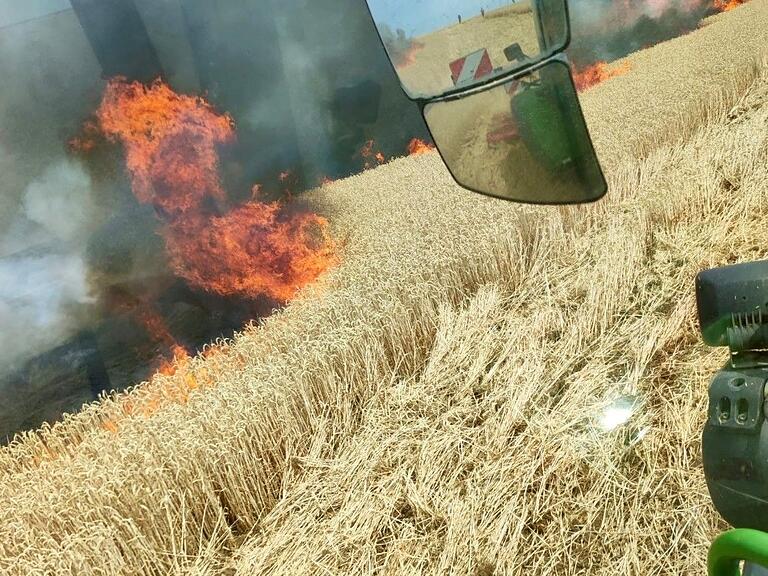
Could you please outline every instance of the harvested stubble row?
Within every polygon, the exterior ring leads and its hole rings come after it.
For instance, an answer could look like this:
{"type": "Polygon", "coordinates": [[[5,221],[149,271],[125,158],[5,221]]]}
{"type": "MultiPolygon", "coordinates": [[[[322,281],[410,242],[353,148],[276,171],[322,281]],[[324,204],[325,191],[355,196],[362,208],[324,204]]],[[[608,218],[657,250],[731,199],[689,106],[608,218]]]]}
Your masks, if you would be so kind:
{"type": "MultiPolygon", "coordinates": [[[[701,572],[708,540],[722,527],[708,501],[699,456],[708,375],[725,359],[697,343],[691,280],[701,267],[765,256],[766,232],[760,223],[768,211],[768,71],[764,72],[735,107],[713,98],[708,123],[684,143],[650,152],[645,160],[616,160],[610,171],[611,199],[594,206],[559,210],[515,207],[457,190],[434,153],[403,159],[322,189],[314,194],[346,240],[342,265],[279,314],[241,334],[221,352],[183,366],[176,375],[101,402],[49,430],[32,433],[0,453],[0,573],[21,574],[215,574],[225,567],[243,574],[510,573],[683,574],[701,572]],[[593,420],[607,400],[623,392],[641,396],[644,406],[626,427],[601,433],[593,420]],[[200,385],[182,402],[163,386],[190,377],[200,385]],[[146,412],[125,408],[130,405],[161,404],[146,412]]],[[[768,31],[768,2],[756,0],[684,39],[695,43],[760,18],[768,31]]],[[[739,55],[745,80],[762,43],[739,55]]],[[[626,137],[647,132],[620,125],[626,137]]],[[[643,84],[647,70],[637,65],[633,72],[643,84]]],[[[711,82],[712,95],[725,87],[711,82]]]]}

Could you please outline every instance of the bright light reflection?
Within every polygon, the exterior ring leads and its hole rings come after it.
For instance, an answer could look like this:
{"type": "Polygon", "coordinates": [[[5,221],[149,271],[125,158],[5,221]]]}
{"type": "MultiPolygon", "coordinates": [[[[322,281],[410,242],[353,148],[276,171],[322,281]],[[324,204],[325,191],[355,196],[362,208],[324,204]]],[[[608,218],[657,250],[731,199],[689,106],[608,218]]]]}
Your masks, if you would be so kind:
{"type": "Polygon", "coordinates": [[[632,396],[622,396],[606,407],[600,416],[599,420],[599,424],[602,430],[607,432],[611,431],[628,422],[635,410],[636,406],[636,398],[632,396]]]}

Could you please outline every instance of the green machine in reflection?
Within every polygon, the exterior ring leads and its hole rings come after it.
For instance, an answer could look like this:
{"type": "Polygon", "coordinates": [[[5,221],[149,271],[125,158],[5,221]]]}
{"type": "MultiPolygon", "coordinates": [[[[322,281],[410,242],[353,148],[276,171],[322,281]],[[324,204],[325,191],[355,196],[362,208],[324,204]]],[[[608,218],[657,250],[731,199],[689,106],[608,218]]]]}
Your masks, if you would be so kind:
{"type": "Polygon", "coordinates": [[[489,141],[502,141],[510,147],[503,172],[510,186],[524,187],[533,193],[527,201],[543,200],[554,201],[558,198],[568,197],[574,194],[570,187],[586,190],[599,190],[602,182],[602,176],[599,166],[593,161],[594,153],[586,126],[581,119],[576,92],[565,63],[553,62],[527,78],[512,83],[505,88],[510,95],[510,117],[506,126],[502,126],[500,137],[498,131],[489,134],[489,141]]]}
{"type": "MultiPolygon", "coordinates": [[[[553,176],[561,178],[578,178],[584,188],[599,188],[602,178],[599,166],[593,160],[594,154],[586,125],[583,120],[576,92],[567,63],[561,61],[558,65],[546,66],[521,81],[511,100],[511,113],[519,128],[520,136],[534,158],[553,176]]],[[[561,40],[563,30],[569,27],[563,21],[567,16],[560,7],[561,3],[550,0],[533,0],[532,5],[535,27],[540,50],[543,54],[555,48],[561,40]]],[[[509,61],[529,59],[516,43],[505,48],[504,54],[509,61]]]]}
{"type": "Polygon", "coordinates": [[[514,4],[492,18],[507,18],[506,27],[513,31],[508,41],[499,43],[485,22],[486,15],[466,22],[470,37],[458,42],[456,28],[440,29],[417,41],[427,45],[431,42],[457,51],[466,46],[472,50],[457,58],[442,58],[432,52],[414,64],[420,74],[400,75],[406,94],[416,93],[435,142],[455,180],[465,188],[488,195],[526,203],[559,204],[591,202],[602,197],[607,188],[579,103],[568,62],[563,53],[569,39],[567,12],[563,0],[532,0],[524,8],[514,4]],[[425,90],[437,86],[446,88],[436,95],[422,96],[425,90]],[[439,83],[449,73],[448,85],[439,83]]]}
{"type": "MultiPolygon", "coordinates": [[[[576,192],[567,189],[572,187],[584,190],[600,190],[603,184],[603,177],[599,166],[594,160],[594,151],[579,105],[577,93],[566,60],[555,60],[519,80],[508,83],[504,89],[510,96],[510,116],[505,125],[489,134],[489,142],[505,142],[515,147],[508,152],[505,174],[511,186],[523,180],[525,187],[535,193],[526,201],[547,200],[551,202],[571,196],[576,192]]],[[[531,5],[539,52],[546,53],[556,48],[562,37],[565,25],[559,3],[548,0],[534,0],[531,5]]],[[[535,60],[516,42],[507,46],[503,52],[507,62],[521,64],[535,60]]]]}

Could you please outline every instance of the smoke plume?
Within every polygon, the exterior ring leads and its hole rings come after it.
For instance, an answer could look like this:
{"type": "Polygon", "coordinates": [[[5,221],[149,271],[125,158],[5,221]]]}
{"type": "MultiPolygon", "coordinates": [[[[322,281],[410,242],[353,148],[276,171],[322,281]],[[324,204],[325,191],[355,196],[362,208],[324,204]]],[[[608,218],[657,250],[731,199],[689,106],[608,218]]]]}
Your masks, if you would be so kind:
{"type": "Polygon", "coordinates": [[[640,2],[629,0],[579,0],[571,4],[571,13],[573,36],[568,55],[577,67],[588,66],[600,61],[611,61],[625,56],[633,52],[687,33],[697,28],[702,19],[715,11],[711,2],[704,0],[647,0],[640,2]]]}
{"type": "Polygon", "coordinates": [[[379,30],[382,41],[395,67],[400,67],[409,63],[411,59],[413,52],[423,46],[421,43],[407,36],[404,30],[398,29],[394,32],[385,24],[381,24],[379,30]]]}
{"type": "Polygon", "coordinates": [[[88,234],[88,223],[93,215],[90,178],[79,163],[63,158],[49,167],[26,187],[16,215],[0,241],[0,297],[0,372],[16,368],[23,362],[59,344],[80,328],[84,310],[92,302],[87,277],[87,267],[84,256],[88,234]]]}

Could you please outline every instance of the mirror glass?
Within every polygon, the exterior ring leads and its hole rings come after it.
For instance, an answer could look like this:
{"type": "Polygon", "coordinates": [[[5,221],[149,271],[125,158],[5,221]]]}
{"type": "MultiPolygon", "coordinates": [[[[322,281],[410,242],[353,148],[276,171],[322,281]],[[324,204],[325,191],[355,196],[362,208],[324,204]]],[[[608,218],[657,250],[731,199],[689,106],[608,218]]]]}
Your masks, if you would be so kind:
{"type": "Polygon", "coordinates": [[[477,192],[519,202],[550,204],[580,203],[597,200],[605,194],[607,186],[590,140],[567,64],[558,60],[553,60],[526,75],[473,94],[427,104],[424,109],[424,116],[437,146],[447,166],[459,184],[477,192]]]}
{"type": "Polygon", "coordinates": [[[384,45],[406,93],[412,98],[432,98],[460,89],[475,86],[495,77],[528,66],[564,49],[568,40],[568,19],[564,0],[447,0],[368,0],[369,7],[384,45]]]}

